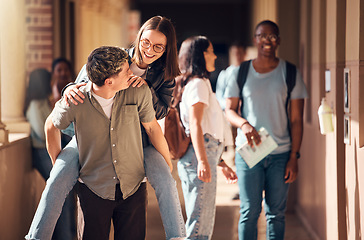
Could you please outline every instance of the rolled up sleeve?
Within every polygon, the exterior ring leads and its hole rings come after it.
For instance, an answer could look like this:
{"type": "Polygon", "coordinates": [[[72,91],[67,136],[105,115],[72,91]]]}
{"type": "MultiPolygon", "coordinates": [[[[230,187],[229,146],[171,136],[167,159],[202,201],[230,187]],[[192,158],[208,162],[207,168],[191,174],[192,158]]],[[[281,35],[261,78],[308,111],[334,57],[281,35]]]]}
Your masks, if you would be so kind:
{"type": "Polygon", "coordinates": [[[62,130],[67,128],[74,120],[74,118],[73,109],[74,105],[72,105],[69,107],[65,105],[62,101],[63,98],[56,103],[54,108],[51,114],[53,125],[57,128],[62,130]]]}

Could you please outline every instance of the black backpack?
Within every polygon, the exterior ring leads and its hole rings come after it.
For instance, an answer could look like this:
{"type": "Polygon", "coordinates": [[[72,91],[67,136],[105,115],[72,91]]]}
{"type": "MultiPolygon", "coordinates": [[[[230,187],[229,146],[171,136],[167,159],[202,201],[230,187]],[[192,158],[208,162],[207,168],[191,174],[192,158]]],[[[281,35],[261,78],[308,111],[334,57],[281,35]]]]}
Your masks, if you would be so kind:
{"type": "MultiPolygon", "coordinates": [[[[296,83],[296,66],[290,62],[286,61],[286,75],[287,95],[286,104],[285,102],[287,119],[289,120],[288,109],[291,93],[296,83]]],[[[241,104],[241,115],[242,113],[243,107],[243,103],[242,90],[246,82],[247,77],[251,61],[252,60],[249,60],[242,63],[239,68],[238,76],[237,80],[239,88],[239,93],[241,104]]],[[[290,121],[288,120],[288,128],[290,134],[290,121]]]]}

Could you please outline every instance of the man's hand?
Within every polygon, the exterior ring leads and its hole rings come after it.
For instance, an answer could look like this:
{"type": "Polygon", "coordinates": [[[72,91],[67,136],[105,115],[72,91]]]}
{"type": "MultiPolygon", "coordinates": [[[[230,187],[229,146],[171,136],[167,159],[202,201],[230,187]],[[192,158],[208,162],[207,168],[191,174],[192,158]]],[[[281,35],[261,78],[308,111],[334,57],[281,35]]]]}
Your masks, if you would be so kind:
{"type": "Polygon", "coordinates": [[[168,145],[166,141],[163,133],[155,117],[152,122],[148,123],[143,123],[142,121],[142,124],[146,131],[152,144],[158,152],[162,155],[170,169],[171,173],[173,169],[173,167],[172,162],[170,156],[168,145]]]}
{"type": "Polygon", "coordinates": [[[296,157],[291,155],[290,159],[287,164],[286,167],[285,175],[284,177],[286,181],[284,182],[287,183],[291,183],[295,181],[297,177],[298,173],[298,161],[296,157]]]}
{"type": "Polygon", "coordinates": [[[254,141],[256,145],[259,145],[261,143],[261,139],[259,134],[256,130],[249,122],[245,122],[241,127],[241,129],[245,135],[249,145],[253,148],[254,146],[254,141]]]}

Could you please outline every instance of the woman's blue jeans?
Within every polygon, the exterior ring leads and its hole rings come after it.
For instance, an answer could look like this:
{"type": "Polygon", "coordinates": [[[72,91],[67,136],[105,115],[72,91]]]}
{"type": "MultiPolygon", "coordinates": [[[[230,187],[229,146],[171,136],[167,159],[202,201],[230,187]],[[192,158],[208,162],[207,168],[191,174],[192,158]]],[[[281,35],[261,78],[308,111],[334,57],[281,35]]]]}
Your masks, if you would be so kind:
{"type": "Polygon", "coordinates": [[[215,218],[215,211],[217,175],[217,165],[223,150],[223,144],[221,144],[209,134],[205,134],[204,139],[207,156],[211,171],[211,182],[207,183],[198,179],[197,168],[198,163],[193,146],[191,143],[186,153],[178,162],[178,171],[181,181],[185,204],[187,219],[186,223],[187,239],[202,240],[207,240],[211,239],[213,231],[215,218]]]}
{"type": "Polygon", "coordinates": [[[53,237],[52,236],[55,226],[60,215],[66,198],[78,179],[79,172],[78,151],[75,138],[73,138],[65,148],[61,152],[51,170],[50,175],[46,183],[45,189],[44,189],[36,212],[28,234],[25,239],[49,240],[53,237]]]}
{"type": "Polygon", "coordinates": [[[279,154],[269,155],[252,168],[249,168],[238,152],[235,157],[237,171],[240,196],[240,217],[238,230],[239,232],[239,240],[257,240],[257,222],[262,209],[263,192],[264,190],[264,206],[267,225],[267,239],[284,239],[285,225],[285,214],[286,206],[289,184],[286,184],[284,178],[286,166],[289,159],[289,152],[279,154]]]}
{"type": "MultiPolygon", "coordinates": [[[[73,239],[76,235],[76,231],[75,208],[75,192],[73,189],[71,193],[67,198],[66,197],[64,206],[59,209],[59,215],[58,213],[59,218],[56,219],[56,223],[55,228],[53,225],[52,234],[52,238],[56,240],[69,239],[73,239]]],[[[37,169],[46,181],[50,178],[50,173],[52,169],[52,163],[51,159],[48,154],[46,148],[32,148],[33,167],[37,169]]]]}
{"type": "Polygon", "coordinates": [[[170,171],[169,167],[166,163],[162,155],[151,145],[144,148],[144,165],[147,178],[149,182],[154,189],[158,202],[161,216],[163,224],[166,234],[166,239],[183,238],[186,236],[186,232],[180,203],[177,189],[175,181],[170,171]]]}
{"type": "MultiPolygon", "coordinates": [[[[52,169],[51,173],[44,190],[28,234],[25,238],[30,239],[50,240],[56,223],[59,216],[66,197],[75,184],[79,176],[79,167],[77,143],[74,136],[69,144],[61,151],[52,169]]],[[[176,184],[164,159],[153,146],[144,147],[144,163],[147,177],[154,189],[159,203],[161,214],[166,233],[167,239],[179,238],[185,236],[185,231],[183,218],[177,192],[176,184]]]]}

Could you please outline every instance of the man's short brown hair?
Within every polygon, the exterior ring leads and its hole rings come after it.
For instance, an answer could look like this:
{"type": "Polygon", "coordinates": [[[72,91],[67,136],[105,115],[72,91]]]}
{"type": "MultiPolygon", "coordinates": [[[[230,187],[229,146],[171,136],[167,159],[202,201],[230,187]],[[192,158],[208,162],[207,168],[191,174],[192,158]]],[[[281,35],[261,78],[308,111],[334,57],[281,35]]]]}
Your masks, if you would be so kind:
{"type": "Polygon", "coordinates": [[[122,48],[109,46],[103,46],[93,50],[89,56],[86,66],[87,74],[90,80],[98,86],[103,86],[106,79],[114,75],[116,75],[121,71],[124,64],[128,59],[128,53],[124,50],[122,48]]]}

